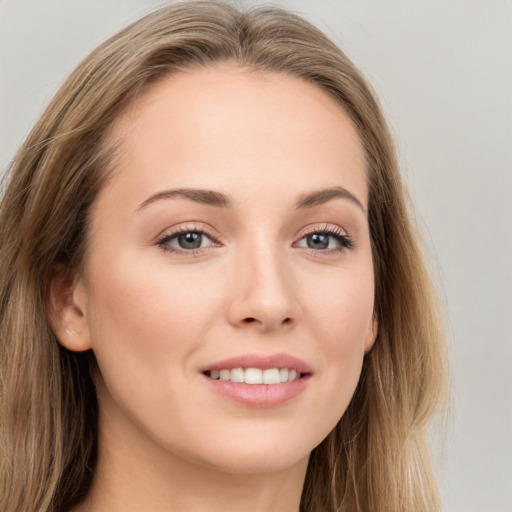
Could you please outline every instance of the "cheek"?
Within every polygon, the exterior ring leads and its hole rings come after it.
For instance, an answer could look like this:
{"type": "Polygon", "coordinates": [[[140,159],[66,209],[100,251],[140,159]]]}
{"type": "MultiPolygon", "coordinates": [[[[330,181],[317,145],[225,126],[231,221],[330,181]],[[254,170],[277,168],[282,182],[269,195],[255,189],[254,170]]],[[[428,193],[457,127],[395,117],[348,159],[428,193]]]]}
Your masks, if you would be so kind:
{"type": "Polygon", "coordinates": [[[164,264],[156,265],[141,264],[136,257],[128,255],[123,258],[118,258],[115,265],[110,268],[105,265],[96,265],[97,271],[91,280],[96,284],[91,294],[92,298],[91,304],[94,315],[91,320],[112,323],[111,327],[117,329],[153,332],[154,336],[141,339],[150,344],[163,336],[169,342],[171,335],[170,329],[182,328],[185,334],[200,326],[200,322],[204,315],[204,310],[211,297],[204,293],[204,280],[201,276],[201,272],[195,272],[178,267],[164,264]]]}
{"type": "Polygon", "coordinates": [[[148,388],[155,385],[154,378],[158,375],[167,376],[170,371],[187,373],[192,370],[187,366],[191,354],[200,348],[213,321],[218,315],[217,298],[213,291],[211,281],[206,291],[199,272],[193,272],[170,266],[154,266],[140,265],[138,259],[128,256],[116,259],[116,266],[98,265],[91,281],[95,283],[89,295],[89,323],[93,348],[106,381],[110,379],[110,375],[118,379],[133,381],[130,376],[137,375],[138,386],[143,386],[146,380],[148,388]]]}
{"type": "Polygon", "coordinates": [[[322,377],[324,385],[316,398],[320,410],[327,411],[333,426],[339,420],[348,406],[359,380],[366,346],[369,339],[373,338],[373,314],[374,288],[371,267],[366,267],[343,278],[326,280],[322,288],[315,287],[315,291],[309,293],[307,305],[309,315],[312,320],[309,326],[311,338],[316,340],[317,352],[321,358],[322,377]]]}
{"type": "Polygon", "coordinates": [[[181,439],[199,419],[187,405],[187,397],[197,394],[194,363],[196,354],[204,349],[212,323],[219,317],[218,294],[213,293],[218,284],[211,278],[206,289],[200,272],[164,265],[140,265],[140,258],[118,257],[115,266],[97,265],[91,280],[95,285],[89,292],[90,327],[92,344],[103,382],[97,389],[102,411],[108,422],[117,426],[118,431],[126,424],[125,418],[130,418],[129,424],[136,425],[164,444],[173,436],[181,439]]]}
{"type": "Polygon", "coordinates": [[[307,309],[307,315],[312,319],[311,324],[316,329],[319,339],[323,339],[329,348],[328,352],[342,353],[362,350],[364,353],[364,347],[372,328],[374,305],[374,289],[373,274],[371,264],[345,272],[341,272],[337,275],[327,276],[314,286],[308,286],[308,293],[304,290],[302,295],[306,298],[304,302],[307,309]]]}

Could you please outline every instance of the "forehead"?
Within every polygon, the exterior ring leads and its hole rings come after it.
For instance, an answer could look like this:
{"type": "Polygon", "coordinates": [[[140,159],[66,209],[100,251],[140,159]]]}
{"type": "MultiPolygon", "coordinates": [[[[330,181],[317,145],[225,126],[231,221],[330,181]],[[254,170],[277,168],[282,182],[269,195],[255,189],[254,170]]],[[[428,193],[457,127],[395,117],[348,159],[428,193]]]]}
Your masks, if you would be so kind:
{"type": "Polygon", "coordinates": [[[263,192],[270,187],[298,195],[306,189],[318,189],[335,185],[348,186],[366,207],[367,192],[363,152],[358,134],[348,116],[336,101],[318,86],[301,79],[284,74],[253,71],[232,65],[195,69],[170,75],[141,96],[114,124],[111,136],[119,145],[119,156],[114,174],[123,182],[130,182],[139,195],[154,193],[157,188],[188,187],[217,189],[221,186],[229,194],[231,187],[236,192],[263,192]]]}

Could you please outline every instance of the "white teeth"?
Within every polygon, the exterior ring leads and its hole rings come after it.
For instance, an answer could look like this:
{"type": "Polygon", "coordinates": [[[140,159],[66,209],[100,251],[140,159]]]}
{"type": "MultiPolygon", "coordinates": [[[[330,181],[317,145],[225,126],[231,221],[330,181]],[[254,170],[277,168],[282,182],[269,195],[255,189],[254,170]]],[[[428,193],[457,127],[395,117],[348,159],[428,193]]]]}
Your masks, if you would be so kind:
{"type": "Polygon", "coordinates": [[[297,371],[294,369],[293,369],[289,371],[288,380],[288,382],[295,380],[297,377],[297,371]]]}
{"type": "Polygon", "coordinates": [[[267,369],[263,370],[263,383],[266,384],[279,384],[280,382],[280,378],[279,369],[275,368],[271,369],[267,369]]]}
{"type": "Polygon", "coordinates": [[[235,368],[230,370],[228,369],[214,370],[210,371],[210,377],[216,380],[229,381],[237,383],[256,384],[267,384],[271,385],[276,384],[294,381],[300,378],[300,373],[296,369],[280,368],[273,368],[264,370],[257,368],[235,368]]]}
{"type": "Polygon", "coordinates": [[[240,383],[244,382],[245,378],[244,370],[241,368],[236,368],[231,370],[231,381],[234,382],[240,383]]]}
{"type": "Polygon", "coordinates": [[[245,371],[245,383],[250,384],[262,384],[263,382],[263,372],[261,369],[255,368],[247,368],[245,371]]]}

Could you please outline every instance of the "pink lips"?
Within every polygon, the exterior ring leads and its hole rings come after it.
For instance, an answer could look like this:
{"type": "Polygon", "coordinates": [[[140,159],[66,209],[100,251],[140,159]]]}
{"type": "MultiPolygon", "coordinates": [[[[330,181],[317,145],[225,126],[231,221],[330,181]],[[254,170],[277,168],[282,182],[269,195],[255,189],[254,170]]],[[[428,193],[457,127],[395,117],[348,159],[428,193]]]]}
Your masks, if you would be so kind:
{"type": "Polygon", "coordinates": [[[300,359],[284,353],[279,353],[271,355],[251,354],[246,354],[216,362],[201,369],[202,372],[225,369],[242,368],[247,368],[251,367],[263,369],[276,368],[283,368],[294,369],[301,373],[311,373],[312,369],[309,365],[300,359]]]}
{"type": "Polygon", "coordinates": [[[311,376],[312,369],[307,363],[290,355],[281,353],[270,355],[248,354],[219,361],[200,369],[206,382],[216,392],[237,402],[250,407],[274,407],[284,404],[304,391],[311,376]],[[302,377],[294,381],[277,384],[255,384],[237,383],[229,381],[215,380],[208,376],[210,371],[236,368],[259,368],[263,370],[273,368],[282,368],[295,369],[302,377]]]}

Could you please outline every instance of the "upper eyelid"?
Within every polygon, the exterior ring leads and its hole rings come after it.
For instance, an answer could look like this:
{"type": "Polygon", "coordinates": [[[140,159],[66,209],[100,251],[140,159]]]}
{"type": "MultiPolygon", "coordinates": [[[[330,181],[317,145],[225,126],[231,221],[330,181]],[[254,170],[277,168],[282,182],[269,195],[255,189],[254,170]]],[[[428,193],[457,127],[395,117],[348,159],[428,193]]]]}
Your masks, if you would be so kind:
{"type": "Polygon", "coordinates": [[[314,233],[327,233],[332,235],[336,235],[345,236],[351,238],[351,236],[347,230],[336,224],[322,223],[318,223],[320,224],[315,224],[302,229],[296,239],[296,240],[300,240],[304,237],[314,233]]]}
{"type": "MultiPolygon", "coordinates": [[[[162,231],[156,238],[157,241],[165,238],[177,236],[177,235],[188,232],[199,232],[204,234],[213,239],[220,241],[220,236],[213,230],[205,226],[202,222],[196,224],[188,223],[184,225],[180,224],[175,227],[168,228],[162,231]]],[[[348,231],[340,226],[335,224],[323,223],[317,223],[301,229],[296,235],[296,241],[312,233],[320,233],[324,232],[331,233],[340,233],[349,236],[348,231]]]]}
{"type": "Polygon", "coordinates": [[[192,232],[198,232],[204,234],[213,240],[219,241],[219,236],[214,233],[212,229],[206,228],[202,222],[197,225],[187,224],[180,224],[175,227],[171,227],[164,230],[159,233],[155,238],[157,242],[162,240],[166,238],[171,238],[179,235],[183,233],[192,232]]]}
{"type": "Polygon", "coordinates": [[[340,231],[348,234],[346,230],[340,226],[338,225],[326,223],[322,223],[318,224],[315,224],[311,226],[304,228],[304,232],[307,234],[311,232],[321,232],[340,231]]]}

